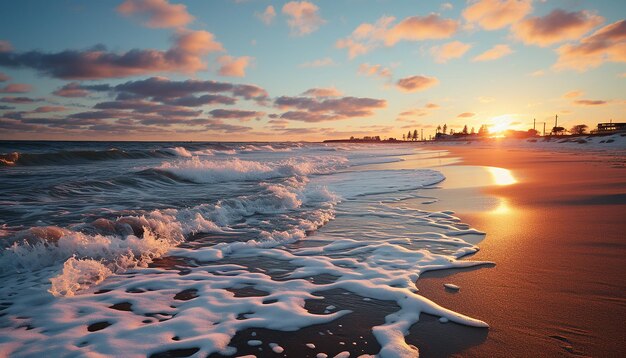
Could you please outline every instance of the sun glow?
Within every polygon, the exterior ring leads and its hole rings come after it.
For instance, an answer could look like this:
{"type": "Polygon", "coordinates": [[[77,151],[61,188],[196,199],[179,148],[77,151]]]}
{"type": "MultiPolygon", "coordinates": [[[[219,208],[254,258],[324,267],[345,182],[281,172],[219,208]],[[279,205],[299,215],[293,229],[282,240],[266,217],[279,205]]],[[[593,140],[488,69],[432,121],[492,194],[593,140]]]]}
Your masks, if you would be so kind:
{"type": "Polygon", "coordinates": [[[499,136],[505,131],[511,129],[512,124],[514,120],[511,115],[506,114],[501,116],[493,117],[491,120],[493,124],[489,128],[491,133],[495,136],[499,136]]]}
{"type": "Polygon", "coordinates": [[[510,170],[505,169],[496,167],[487,167],[487,169],[492,176],[495,184],[498,185],[510,185],[516,183],[517,181],[513,176],[510,170]]]}

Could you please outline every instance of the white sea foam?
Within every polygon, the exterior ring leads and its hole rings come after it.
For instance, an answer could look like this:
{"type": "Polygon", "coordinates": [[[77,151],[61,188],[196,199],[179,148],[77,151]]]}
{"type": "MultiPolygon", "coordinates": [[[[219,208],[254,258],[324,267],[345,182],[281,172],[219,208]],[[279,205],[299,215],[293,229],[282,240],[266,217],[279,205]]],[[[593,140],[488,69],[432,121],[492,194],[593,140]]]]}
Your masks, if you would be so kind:
{"type": "Polygon", "coordinates": [[[163,150],[171,154],[182,157],[192,157],[192,155],[186,148],[182,147],[174,147],[172,148],[164,148],[163,150]]]}
{"type": "MultiPolygon", "coordinates": [[[[322,315],[305,310],[305,301],[324,299],[315,293],[339,288],[368,299],[392,301],[401,309],[387,316],[384,323],[370,329],[382,347],[380,357],[417,356],[417,350],[403,338],[412,324],[418,321],[421,313],[428,313],[456,323],[485,328],[488,324],[444,308],[418,294],[414,283],[424,271],[483,264],[458,259],[479,249],[464,237],[484,235],[464,224],[450,211],[430,212],[402,205],[403,200],[416,197],[415,190],[444,180],[440,173],[430,170],[358,171],[334,172],[355,163],[380,162],[389,157],[358,153],[314,158],[305,156],[262,161],[234,159],[211,160],[195,157],[162,164],[159,169],[198,183],[250,180],[257,186],[253,194],[232,197],[201,205],[159,210],[62,228],[46,228],[20,234],[0,256],[3,283],[0,297],[11,304],[3,311],[7,320],[0,325],[0,353],[14,356],[57,355],[119,355],[139,357],[175,349],[198,348],[198,357],[215,352],[232,355],[238,350],[228,345],[237,332],[250,328],[292,331],[313,325],[329,323],[352,312],[339,304],[329,305],[322,315]],[[163,256],[186,258],[192,263],[183,275],[177,270],[145,267],[152,261],[163,256]],[[193,233],[208,233],[236,239],[210,243],[189,242],[190,246],[176,247],[193,233]],[[237,296],[228,290],[248,287],[267,292],[267,296],[237,296]],[[322,275],[337,278],[326,283],[316,283],[308,278],[322,275]],[[194,292],[192,299],[182,300],[175,296],[186,291],[194,292]],[[263,262],[269,262],[279,268],[263,270],[263,262]],[[111,326],[89,332],[104,321],[111,326]],[[271,276],[279,271],[283,277],[280,281],[271,276]],[[306,238],[313,241],[308,245],[301,245],[306,238]],[[93,294],[103,287],[106,293],[93,294]],[[28,276],[18,273],[31,270],[28,276]],[[240,236],[254,238],[236,240],[240,236]],[[332,225],[325,225],[337,216],[332,225]]],[[[284,342],[270,342],[272,351],[290,353],[284,342]]],[[[259,337],[243,341],[255,346],[265,338],[259,337]]]]}

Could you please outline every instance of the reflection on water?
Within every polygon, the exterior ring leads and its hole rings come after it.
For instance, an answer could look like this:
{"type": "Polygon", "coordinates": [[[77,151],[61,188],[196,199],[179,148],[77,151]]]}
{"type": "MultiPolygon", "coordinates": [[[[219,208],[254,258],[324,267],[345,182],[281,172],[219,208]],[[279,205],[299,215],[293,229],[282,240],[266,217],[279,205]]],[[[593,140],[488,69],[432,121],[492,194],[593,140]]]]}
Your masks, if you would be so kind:
{"type": "Polygon", "coordinates": [[[499,196],[498,201],[499,201],[497,207],[496,207],[492,210],[489,211],[490,214],[494,214],[501,215],[510,214],[512,210],[506,198],[500,197],[499,196]]]}
{"type": "Polygon", "coordinates": [[[516,183],[516,179],[512,175],[511,171],[503,168],[495,167],[485,167],[486,170],[492,175],[493,179],[495,185],[510,185],[516,183]]]}

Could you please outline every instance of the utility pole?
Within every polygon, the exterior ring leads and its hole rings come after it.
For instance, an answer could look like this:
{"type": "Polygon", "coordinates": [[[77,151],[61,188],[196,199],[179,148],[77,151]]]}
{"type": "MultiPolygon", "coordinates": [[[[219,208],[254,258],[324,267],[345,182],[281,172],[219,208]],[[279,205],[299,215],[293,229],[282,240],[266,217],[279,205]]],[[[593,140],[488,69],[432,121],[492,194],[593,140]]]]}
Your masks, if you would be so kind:
{"type": "Polygon", "coordinates": [[[545,138],[546,128],[546,122],[544,122],[543,125],[543,135],[545,138]]]}
{"type": "Polygon", "coordinates": [[[555,127],[554,125],[555,129],[558,125],[558,115],[555,115],[555,127]]]}
{"type": "Polygon", "coordinates": [[[536,118],[534,118],[533,121],[533,130],[537,129],[535,128],[536,126],[536,118]]]}
{"type": "Polygon", "coordinates": [[[421,130],[421,140],[424,141],[423,127],[421,130]]]}

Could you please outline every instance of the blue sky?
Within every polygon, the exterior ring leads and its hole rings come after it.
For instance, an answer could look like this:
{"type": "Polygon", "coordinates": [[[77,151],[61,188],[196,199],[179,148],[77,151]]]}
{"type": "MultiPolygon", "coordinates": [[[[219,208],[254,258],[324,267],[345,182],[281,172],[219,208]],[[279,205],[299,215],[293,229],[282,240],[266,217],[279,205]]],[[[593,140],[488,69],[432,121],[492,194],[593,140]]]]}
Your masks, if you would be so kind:
{"type": "Polygon", "coordinates": [[[564,126],[585,123],[592,127],[605,120],[626,121],[626,25],[624,18],[626,3],[618,1],[534,1],[502,0],[458,1],[321,1],[313,2],[129,0],[125,1],[25,1],[0,3],[0,64],[0,73],[6,78],[0,85],[0,139],[41,139],[314,140],[364,135],[399,136],[411,129],[423,129],[428,135],[441,123],[460,130],[464,124],[477,128],[486,123],[494,129],[528,129],[534,119],[551,123],[557,112],[564,126]],[[215,81],[232,85],[252,84],[265,92],[253,99],[230,92],[186,91],[183,96],[222,95],[233,98],[228,102],[186,105],[176,97],[148,96],[128,92],[117,85],[143,81],[155,76],[171,83],[215,81]],[[133,50],[160,57],[152,63],[125,58],[106,63],[133,50]],[[364,50],[350,57],[349,47],[339,44],[347,39],[364,50]],[[83,91],[67,96],[57,90],[69,84],[83,91]],[[187,34],[196,47],[176,50],[187,34]],[[270,6],[274,14],[262,21],[261,16],[270,6]],[[89,90],[92,85],[108,85],[107,89],[89,90]],[[309,89],[332,89],[304,94],[309,89]],[[77,70],[83,66],[97,68],[77,70]]]}

